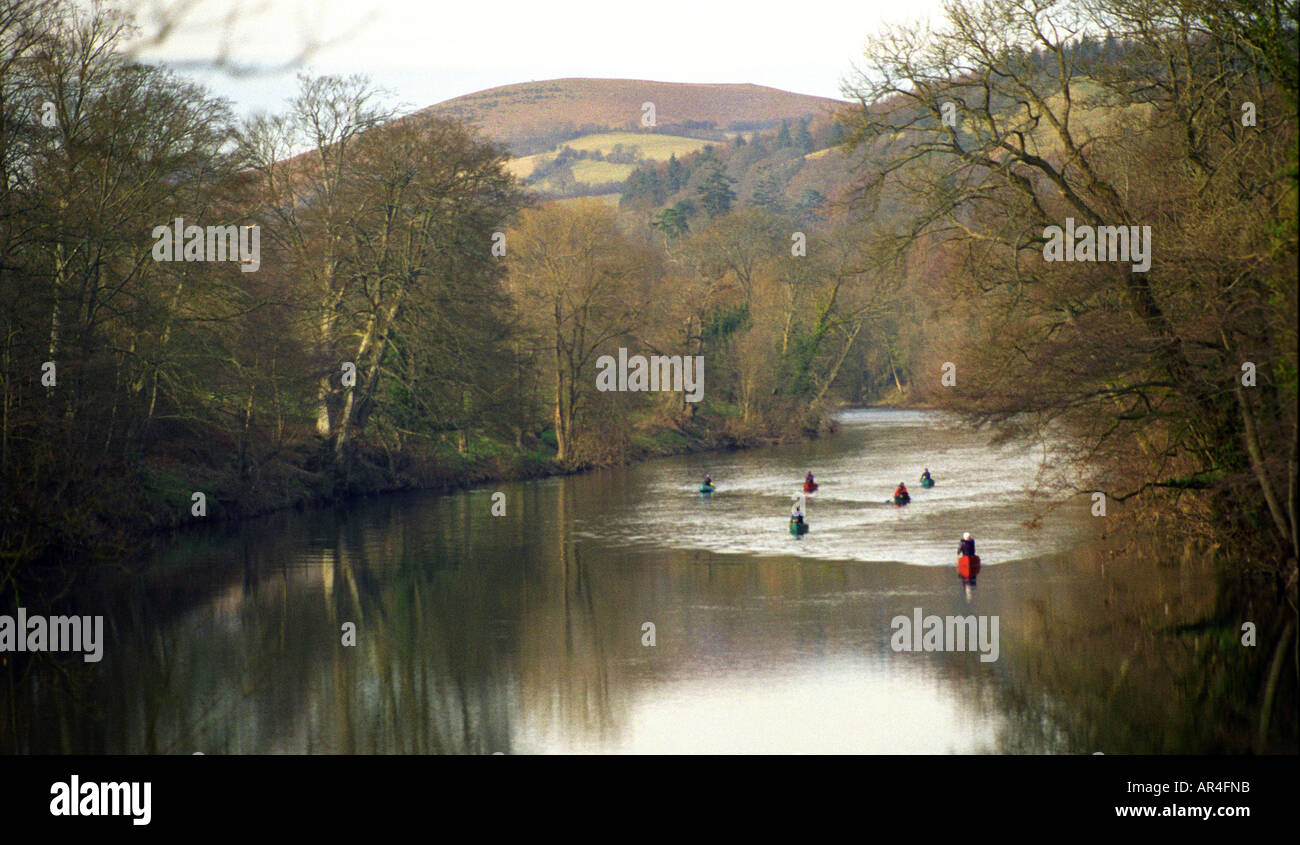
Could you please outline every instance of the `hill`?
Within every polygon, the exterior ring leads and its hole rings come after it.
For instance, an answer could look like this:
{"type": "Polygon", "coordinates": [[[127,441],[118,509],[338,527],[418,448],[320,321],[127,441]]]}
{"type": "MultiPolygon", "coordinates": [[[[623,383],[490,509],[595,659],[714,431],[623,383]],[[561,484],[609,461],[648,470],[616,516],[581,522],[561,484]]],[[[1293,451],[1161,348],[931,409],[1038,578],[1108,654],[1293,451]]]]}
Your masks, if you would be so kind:
{"type": "Polygon", "coordinates": [[[571,78],[507,85],[461,96],[433,105],[410,116],[448,116],[475,125],[487,136],[508,145],[516,158],[542,152],[577,137],[597,132],[627,130],[647,132],[641,122],[644,102],[655,104],[655,132],[672,133],[674,129],[727,131],[767,129],[784,120],[822,116],[845,105],[842,101],[749,84],[670,83],[639,80],[571,78]]]}

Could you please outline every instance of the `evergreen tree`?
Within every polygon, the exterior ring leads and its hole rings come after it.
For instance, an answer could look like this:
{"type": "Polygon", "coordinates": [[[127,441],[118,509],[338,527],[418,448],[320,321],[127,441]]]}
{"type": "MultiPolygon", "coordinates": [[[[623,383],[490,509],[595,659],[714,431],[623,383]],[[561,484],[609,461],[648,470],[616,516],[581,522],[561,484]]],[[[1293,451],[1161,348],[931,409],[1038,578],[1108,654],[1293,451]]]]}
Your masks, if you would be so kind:
{"type": "Polygon", "coordinates": [[[674,240],[689,232],[687,221],[689,204],[683,202],[661,211],[652,219],[651,226],[664,232],[670,240],[674,240]]]}
{"type": "Polygon", "coordinates": [[[828,136],[828,146],[833,147],[837,146],[843,141],[844,135],[844,129],[842,124],[836,121],[831,124],[828,136]]]}
{"type": "Polygon", "coordinates": [[[679,160],[674,153],[670,157],[667,166],[665,184],[665,190],[668,195],[674,194],[682,189],[686,183],[689,173],[679,160]]]}
{"type": "Polygon", "coordinates": [[[790,133],[788,120],[783,120],[775,140],[775,147],[779,149],[791,146],[792,142],[790,133]]]}
{"type": "Polygon", "coordinates": [[[729,211],[736,195],[730,186],[736,181],[724,174],[720,165],[715,164],[701,183],[697,186],[696,191],[700,196],[700,204],[710,219],[714,218],[729,211]]]}
{"type": "Polygon", "coordinates": [[[658,171],[652,166],[637,167],[625,181],[620,203],[629,203],[648,198],[656,205],[661,204],[665,200],[664,188],[658,171]]]}
{"type": "Polygon", "coordinates": [[[754,188],[751,199],[751,203],[765,208],[778,215],[783,215],[785,211],[782,187],[777,177],[773,174],[769,173],[762,178],[754,188]]]}
{"type": "Polygon", "coordinates": [[[813,140],[809,130],[809,123],[808,118],[803,118],[798,123],[793,142],[795,147],[805,154],[811,153],[814,149],[813,140]]]}
{"type": "Polygon", "coordinates": [[[800,222],[807,223],[824,220],[819,210],[826,204],[826,197],[815,189],[809,188],[804,191],[794,213],[800,222]]]}

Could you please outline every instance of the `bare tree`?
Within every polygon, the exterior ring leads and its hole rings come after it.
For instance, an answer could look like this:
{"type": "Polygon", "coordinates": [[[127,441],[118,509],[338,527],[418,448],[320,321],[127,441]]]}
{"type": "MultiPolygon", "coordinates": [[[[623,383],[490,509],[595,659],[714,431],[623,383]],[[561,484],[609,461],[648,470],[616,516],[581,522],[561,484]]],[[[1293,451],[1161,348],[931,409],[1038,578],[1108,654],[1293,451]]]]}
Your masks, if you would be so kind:
{"type": "Polygon", "coordinates": [[[577,458],[572,444],[577,428],[582,423],[585,399],[591,391],[586,379],[594,379],[594,358],[609,340],[629,333],[635,328],[645,298],[644,262],[639,261],[636,245],[620,231],[615,213],[599,202],[586,200],[572,205],[552,205],[526,212],[517,227],[508,234],[511,291],[534,329],[550,339],[554,383],[554,419],[558,462],[569,463],[577,458]]]}

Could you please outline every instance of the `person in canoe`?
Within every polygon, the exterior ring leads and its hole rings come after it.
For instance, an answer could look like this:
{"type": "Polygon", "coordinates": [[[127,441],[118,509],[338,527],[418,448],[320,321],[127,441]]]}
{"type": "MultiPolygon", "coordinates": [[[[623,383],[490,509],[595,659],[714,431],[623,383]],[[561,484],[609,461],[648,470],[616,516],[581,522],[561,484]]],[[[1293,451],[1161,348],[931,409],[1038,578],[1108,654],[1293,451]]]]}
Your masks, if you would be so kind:
{"type": "Polygon", "coordinates": [[[715,486],[712,480],[711,475],[706,473],[705,477],[699,488],[702,493],[712,492],[715,486]]]}
{"type": "Polygon", "coordinates": [[[974,586],[980,570],[980,559],[975,551],[975,542],[973,536],[970,532],[965,532],[959,544],[959,555],[957,561],[958,572],[964,584],[970,587],[974,586]]]}
{"type": "Polygon", "coordinates": [[[896,505],[907,505],[910,501],[910,495],[907,490],[904,483],[900,482],[893,495],[893,503],[896,505]]]}
{"type": "Polygon", "coordinates": [[[807,532],[807,525],[805,520],[804,505],[802,497],[798,497],[792,507],[790,521],[790,529],[793,534],[800,535],[807,532]]]}
{"type": "Polygon", "coordinates": [[[803,489],[805,493],[813,493],[818,487],[818,485],[814,479],[813,473],[809,472],[806,477],[803,483],[803,489]]]}
{"type": "Polygon", "coordinates": [[[921,486],[924,488],[929,488],[934,486],[934,482],[927,467],[925,469],[920,479],[921,486]]]}

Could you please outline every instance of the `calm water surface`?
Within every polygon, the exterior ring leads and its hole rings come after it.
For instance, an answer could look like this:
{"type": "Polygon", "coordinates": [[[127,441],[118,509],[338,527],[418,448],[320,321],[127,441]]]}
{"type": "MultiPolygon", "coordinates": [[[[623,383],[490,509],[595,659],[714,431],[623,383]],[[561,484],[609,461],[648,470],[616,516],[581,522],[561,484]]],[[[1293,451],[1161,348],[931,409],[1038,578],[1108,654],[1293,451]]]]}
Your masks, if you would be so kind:
{"type": "MultiPolygon", "coordinates": [[[[841,414],[838,434],[791,446],[657,460],[630,467],[441,496],[412,494],[304,513],[288,513],[176,538],[152,555],[143,574],[109,572],[77,597],[81,612],[106,615],[106,656],[93,667],[74,666],[71,691],[44,666],[10,695],[0,750],[40,753],[274,753],[855,752],[878,753],[1089,752],[1098,737],[1087,672],[1115,652],[1109,606],[1117,588],[1177,607],[1197,591],[1187,572],[1117,577],[1084,560],[1099,531],[1085,498],[1069,501],[1027,528],[1048,502],[1032,490],[1044,452],[1042,443],[990,444],[990,437],[937,413],[860,409],[841,414]],[[982,663],[978,653],[899,653],[890,648],[892,618],[930,613],[999,616],[999,660],[982,663]],[[974,531],[986,567],[969,596],[952,567],[961,531],[974,531]],[[792,494],[810,469],[822,486],[807,504],[811,533],[794,539],[785,527],[792,494]],[[908,481],[914,504],[900,510],[885,502],[899,480],[908,481]],[[695,492],[705,471],[719,484],[711,498],[695,492]],[[931,491],[913,484],[926,465],[938,482],[931,491]],[[506,515],[490,514],[497,489],[506,495],[506,515]],[[356,625],[356,646],[341,644],[345,623],[356,625]],[[1069,623],[1090,634],[1052,638],[1069,623]],[[644,623],[654,624],[655,646],[643,645],[644,623]]],[[[1154,750],[1161,739],[1133,729],[1122,750],[1154,750]]]]}

